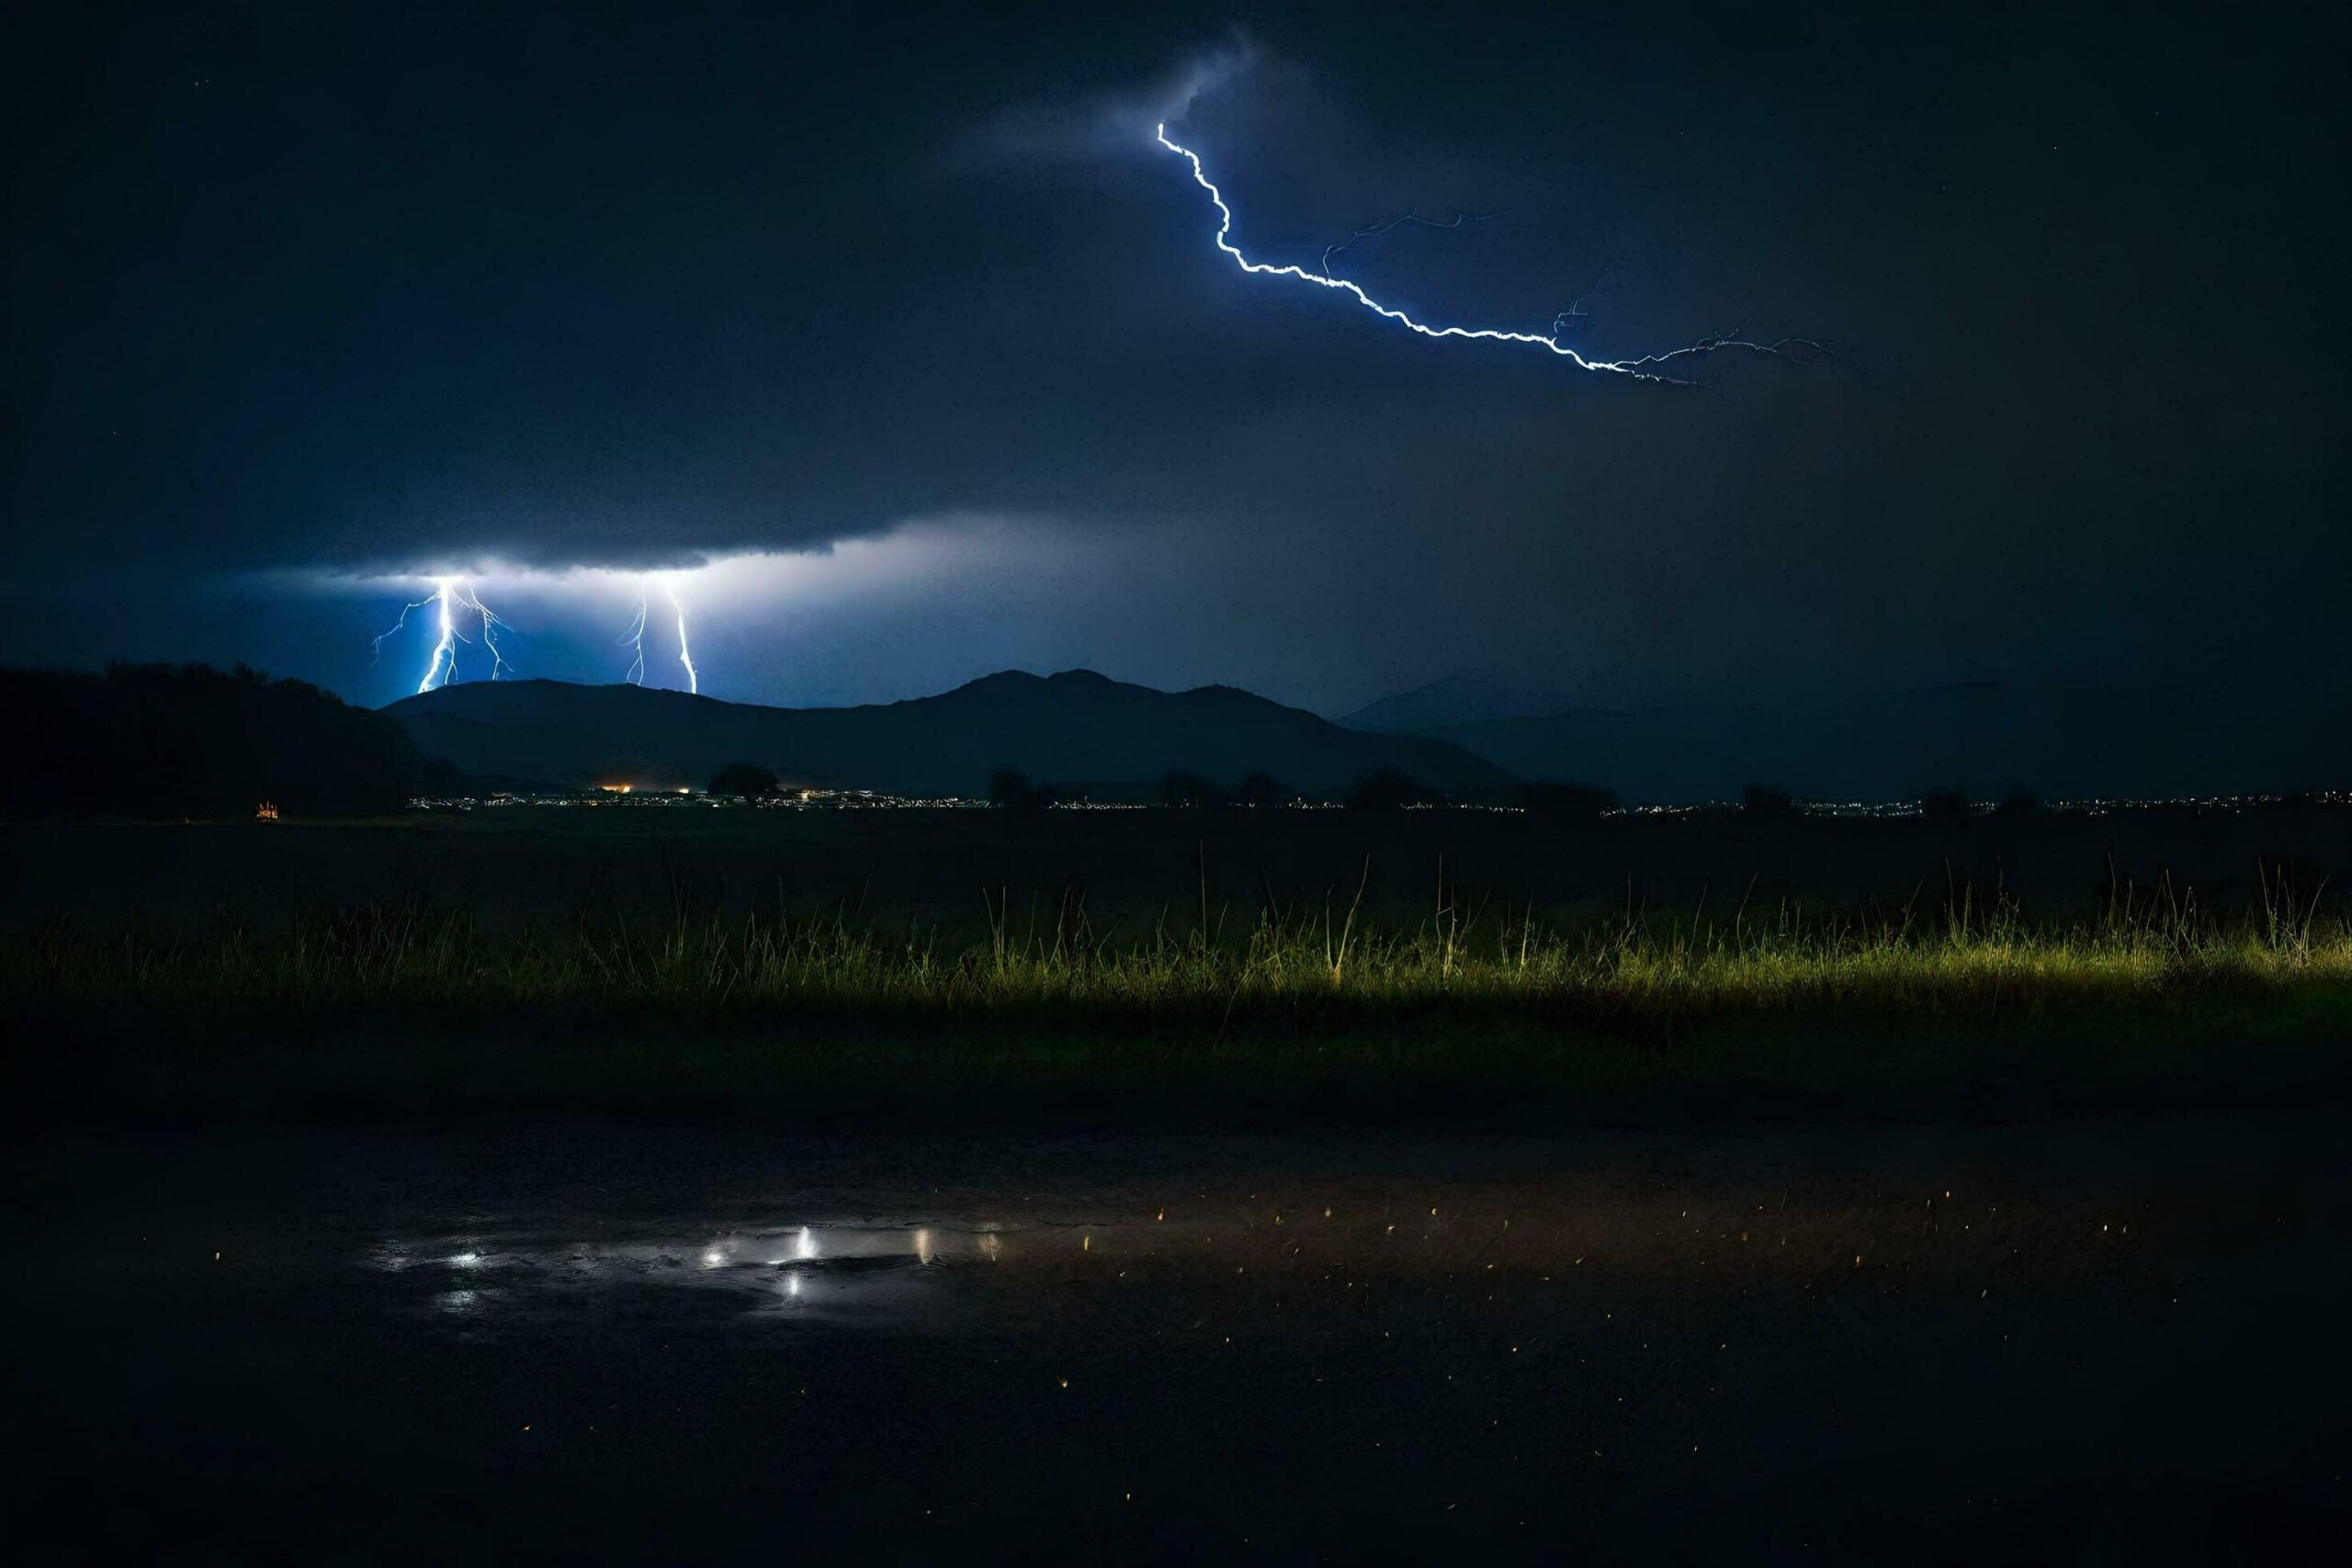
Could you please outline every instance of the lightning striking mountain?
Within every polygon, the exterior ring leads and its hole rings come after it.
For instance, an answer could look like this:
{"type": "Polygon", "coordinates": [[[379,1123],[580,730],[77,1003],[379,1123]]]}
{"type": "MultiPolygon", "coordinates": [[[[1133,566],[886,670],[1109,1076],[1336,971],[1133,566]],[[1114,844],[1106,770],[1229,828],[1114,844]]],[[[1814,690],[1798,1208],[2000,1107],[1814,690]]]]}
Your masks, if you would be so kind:
{"type": "Polygon", "coordinates": [[[650,585],[657,581],[669,600],[674,613],[679,643],[679,659],[687,674],[690,693],[698,693],[698,671],[691,654],[684,607],[672,576],[649,577],[640,582],[639,604],[628,627],[616,641],[633,649],[633,661],[625,679],[635,684],[643,685],[646,672],[644,641],[650,622],[650,585]]]}
{"type": "MultiPolygon", "coordinates": [[[[1499,342],[1541,347],[1587,371],[1613,373],[1677,385],[1691,384],[1663,367],[1733,349],[1779,358],[1826,356],[1827,351],[1809,340],[1790,337],[1764,343],[1729,334],[1705,338],[1680,349],[1622,359],[1590,359],[1560,338],[1561,323],[1576,308],[1555,319],[1552,334],[1488,327],[1436,326],[1419,321],[1403,310],[1383,304],[1352,280],[1297,265],[1251,261],[1229,238],[1235,217],[1217,186],[1208,178],[1199,154],[1168,138],[1164,122],[1155,129],[1158,144],[1187,161],[1195,182],[1209,197],[1220,219],[1213,242],[1245,273],[1263,276],[1286,277],[1348,295],[1364,308],[1424,337],[1499,342]]],[[[1326,260],[1357,240],[1394,226],[1403,219],[1374,227],[1326,252],[1326,260]]],[[[1448,225],[1413,218],[1432,227],[1455,227],[1468,219],[1467,215],[1448,225]]]]}
{"type": "Polygon", "coordinates": [[[383,642],[405,628],[410,613],[433,607],[436,636],[416,691],[420,694],[459,681],[457,644],[474,641],[457,629],[458,611],[480,622],[480,643],[491,654],[492,663],[488,677],[492,682],[512,674],[512,666],[503,659],[497,634],[513,629],[483,603],[460,577],[435,578],[434,593],[403,606],[393,626],[373,638],[373,649],[379,657],[383,642]]]}

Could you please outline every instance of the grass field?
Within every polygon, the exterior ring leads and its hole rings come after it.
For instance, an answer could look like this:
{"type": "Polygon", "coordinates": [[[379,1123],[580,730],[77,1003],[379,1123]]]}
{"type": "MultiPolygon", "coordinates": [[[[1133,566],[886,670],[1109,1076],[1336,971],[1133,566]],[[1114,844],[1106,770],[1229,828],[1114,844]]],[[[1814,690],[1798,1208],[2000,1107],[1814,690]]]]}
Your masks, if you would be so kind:
{"type": "Polygon", "coordinates": [[[637,835],[333,829],[294,833],[119,830],[6,840],[19,878],[0,942],[0,992],[40,1047],[12,1060],[76,1102],[138,1086],[157,1099],[650,1103],[855,1088],[863,1104],[1007,1088],[1096,1096],[1123,1119],[1162,1095],[1308,1097],[1339,1081],[1408,1109],[1442,1089],[1505,1101],[1526,1088],[1782,1084],[1835,1097],[1855,1082],[1896,1083],[1923,1102],[2020,1075],[2094,1086],[2165,1078],[2183,1099],[2332,1075],[2352,1039],[2352,913],[2326,873],[2343,859],[2331,819],[2296,841],[2283,861],[2245,853],[2245,819],[2177,834],[2165,853],[2242,868],[2210,897],[2161,874],[2066,895],[2089,867],[2158,859],[2121,829],[2056,824],[1939,837],[1902,823],[1545,835],[1490,823],[1399,822],[1367,857],[1361,826],[1337,821],[1205,842],[1170,822],[804,824],[637,835]],[[1589,897],[1613,879],[1621,889],[1685,883],[1742,890],[1663,908],[1630,893],[1611,910],[1589,897]],[[1926,884],[1941,892],[1888,898],[1871,890],[1926,884]],[[2025,902],[1999,889],[2013,878],[2044,889],[2025,902]]]}
{"type": "Polygon", "coordinates": [[[2248,1000],[2340,994],[2352,981],[2352,925],[2312,896],[2267,879],[2250,908],[2215,911],[2168,887],[2117,894],[2090,919],[2039,921],[2003,903],[1846,913],[1738,911],[1722,921],[1643,915],[1550,923],[1523,909],[1442,907],[1410,927],[1375,924],[1356,904],[1268,908],[1245,924],[1209,911],[1129,933],[1098,929],[1075,899],[1041,917],[993,906],[986,928],[884,927],[831,919],[682,917],[650,928],[582,919],[558,929],[482,935],[467,912],[415,907],[321,913],[265,937],[235,926],[167,939],[50,926],[6,945],[7,988],[24,998],[455,1009],[612,1006],[722,1017],[797,1012],[881,1020],[1002,1020],[1088,1031],[1249,1026],[1269,1019],[1328,1029],[1460,1013],[1660,1041],[1726,1020],[1991,1019],[2129,1008],[2218,995],[2248,1000]]]}

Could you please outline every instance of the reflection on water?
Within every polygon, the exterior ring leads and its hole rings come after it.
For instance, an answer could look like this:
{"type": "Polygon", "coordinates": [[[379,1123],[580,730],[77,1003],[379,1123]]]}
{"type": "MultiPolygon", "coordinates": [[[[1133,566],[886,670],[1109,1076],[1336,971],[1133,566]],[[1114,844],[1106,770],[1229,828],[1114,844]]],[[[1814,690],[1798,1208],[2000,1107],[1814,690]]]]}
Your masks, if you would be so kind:
{"type": "Polygon", "coordinates": [[[1567,1176],[1487,1182],[1328,1181],[1276,1190],[1104,1193],[1087,1200],[1023,1198],[889,1219],[804,1219],[788,1214],[717,1215],[703,1224],[596,1217],[588,1235],[480,1220],[465,1232],[389,1238],[367,1259],[375,1269],[429,1280],[436,1310],[481,1318],[530,1310],[572,1293],[687,1291],[736,1297],[742,1313],[890,1321],[991,1296],[1143,1288],[1361,1301],[1402,1283],[1494,1302],[1496,1293],[1647,1284],[1696,1292],[1792,1292],[1815,1299],[1964,1280],[1968,1299],[1987,1300],[1998,1287],[2104,1273],[2136,1261],[2148,1230],[2116,1212],[1945,1176],[1859,1193],[1847,1182],[1787,1184],[1770,1190],[1567,1176]]]}
{"type": "MultiPolygon", "coordinates": [[[[49,1434],[38,1482],[95,1520],[149,1496],[130,1558],[182,1557],[189,1521],[271,1519],[306,1549],[351,1528],[449,1530],[396,1557],[763,1562],[783,1551],[866,1561],[1008,1555],[1106,1562],[1722,1560],[1954,1556],[1992,1562],[2108,1557],[2122,1523],[2169,1561],[2179,1524],[2290,1516],[2299,1500],[2340,1498],[2341,1405],[2311,1394],[2346,1382],[2339,1321],[2352,1255],[2339,1110],[2280,1129],[2267,1117],[2086,1129],[1485,1143],[828,1143],[619,1129],[361,1151],[293,1189],[285,1148],[267,1145],[215,1193],[181,1155],[73,1222],[17,1287],[44,1313],[19,1359],[28,1429],[49,1434]]],[[[2263,1558],[2233,1539],[2201,1558],[2263,1558]]]]}
{"type": "Polygon", "coordinates": [[[593,1241],[524,1233],[477,1232],[456,1237],[401,1238],[386,1242],[368,1259],[372,1268],[389,1273],[440,1272],[449,1283],[431,1297],[435,1310],[481,1316],[537,1292],[678,1287],[735,1293],[752,1313],[814,1309],[861,1311],[902,1309],[918,1303],[927,1285],[962,1267],[997,1265],[1014,1254],[993,1229],[933,1224],[805,1224],[729,1229],[700,1238],[652,1235],[593,1241]]]}

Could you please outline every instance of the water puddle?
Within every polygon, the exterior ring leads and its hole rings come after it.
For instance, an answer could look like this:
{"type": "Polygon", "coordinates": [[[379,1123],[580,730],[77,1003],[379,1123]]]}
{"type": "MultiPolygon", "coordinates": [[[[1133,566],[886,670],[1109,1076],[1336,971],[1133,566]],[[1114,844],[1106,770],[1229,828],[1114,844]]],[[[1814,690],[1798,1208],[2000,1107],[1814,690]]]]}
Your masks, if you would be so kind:
{"type": "Polygon", "coordinates": [[[1883,1562],[1889,1540],[1964,1543],[1986,1561],[2049,1557],[2051,1542],[2173,1544],[2178,1517],[2231,1522],[2332,1507],[2345,1418],[2308,1393],[2352,1376],[2337,1327],[2349,1267],[2339,1125],[2222,1121],[2105,1129],[1524,1143],[1094,1142],[1055,1145],[579,1134],[336,1149],[323,1166],[264,1145],[232,1161],[174,1161],[132,1189],[52,1158],[43,1175],[83,1207],[24,1250],[12,1300],[30,1319],[18,1405],[43,1433],[42,1495],[100,1515],[135,1498],[134,1556],[222,1518],[212,1456],[229,1454],[289,1540],[323,1539],[353,1517],[403,1521],[405,1556],[544,1555],[550,1541],[622,1560],[747,1560],[812,1543],[930,1561],[1018,1543],[1028,1556],[1127,1561],[1420,1555],[1456,1561],[1556,1561],[1570,1543],[1599,1555],[1833,1555],[1883,1562]]]}
{"type": "Polygon", "coordinates": [[[808,1314],[844,1322],[865,1317],[906,1317],[965,1268],[998,1266],[1008,1257],[1007,1236],[995,1230],[932,1225],[804,1224],[731,1229],[694,1236],[660,1235],[594,1241],[484,1231],[386,1241],[367,1260],[370,1269],[437,1282],[431,1300],[434,1310],[464,1316],[525,1308],[537,1295],[641,1290],[691,1290],[735,1298],[748,1313],[808,1314]]]}

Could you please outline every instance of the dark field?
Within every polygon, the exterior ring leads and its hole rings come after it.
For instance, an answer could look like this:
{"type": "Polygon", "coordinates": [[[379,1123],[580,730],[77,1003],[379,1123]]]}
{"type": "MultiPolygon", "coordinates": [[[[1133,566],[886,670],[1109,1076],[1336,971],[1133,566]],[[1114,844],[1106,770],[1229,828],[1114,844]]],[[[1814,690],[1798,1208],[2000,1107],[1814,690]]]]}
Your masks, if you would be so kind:
{"type": "Polygon", "coordinates": [[[479,810],[362,824],[17,825],[0,828],[6,891],[0,913],[13,930],[58,915],[98,924],[278,919],[322,905],[391,905],[413,899],[469,909],[485,929],[575,920],[584,913],[668,919],[680,907],[732,916],[759,907],[808,914],[849,909],[868,922],[978,922],[990,898],[1049,922],[1065,889],[1079,888],[1095,922],[1130,931],[1195,913],[1204,892],[1212,919],[1246,921],[1268,902],[1347,905],[1362,884],[1366,909],[1387,919],[1419,920],[1437,906],[1442,884],[1454,905],[1602,913],[1626,907],[1723,919],[1782,904],[1939,906],[1972,885],[1980,904],[2004,891],[2038,914],[2088,918],[2117,882],[2192,888],[2211,907],[2243,907],[2255,898],[2260,863],[2293,867],[2302,887],[2352,898],[2352,809],[2136,810],[2102,817],[2047,814],[1938,826],[1918,820],[1618,818],[1581,826],[1457,810],[1364,815],[1339,811],[1004,813],[899,811],[802,813],[635,807],[479,810]]]}

